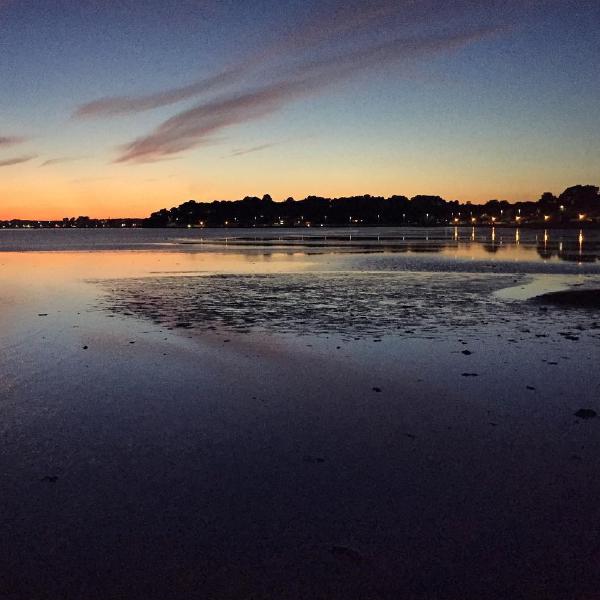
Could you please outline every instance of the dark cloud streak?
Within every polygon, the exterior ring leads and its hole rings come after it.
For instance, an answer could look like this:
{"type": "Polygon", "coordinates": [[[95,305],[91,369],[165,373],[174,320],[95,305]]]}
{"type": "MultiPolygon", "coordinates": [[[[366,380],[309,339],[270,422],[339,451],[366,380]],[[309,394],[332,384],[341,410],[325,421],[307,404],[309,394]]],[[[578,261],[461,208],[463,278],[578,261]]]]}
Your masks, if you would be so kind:
{"type": "Polygon", "coordinates": [[[231,157],[237,157],[253,153],[262,151],[281,144],[281,142],[270,142],[272,143],[267,143],[243,149],[237,149],[232,151],[228,156],[231,157]]]}
{"type": "Polygon", "coordinates": [[[199,105],[191,109],[182,112],[166,121],[154,130],[150,135],[140,138],[125,146],[117,162],[143,162],[156,160],[162,157],[178,153],[207,142],[212,134],[229,126],[261,118],[276,111],[294,99],[311,92],[323,83],[316,78],[300,80],[279,82],[256,90],[237,94],[199,105]]]}
{"type": "Polygon", "coordinates": [[[14,157],[8,159],[0,160],[0,167],[7,167],[27,162],[37,157],[37,155],[27,155],[25,156],[14,157]]]}
{"type": "Polygon", "coordinates": [[[103,117],[120,116],[149,110],[173,104],[211,91],[218,90],[239,80],[245,71],[241,66],[222,71],[216,75],[209,77],[188,85],[144,96],[132,97],[121,97],[103,98],[83,105],[77,109],[73,116],[80,119],[103,117]]]}
{"type": "Polygon", "coordinates": [[[40,167],[52,166],[53,165],[72,162],[83,160],[83,157],[58,157],[56,158],[49,159],[40,164],[40,167]]]}
{"type": "Polygon", "coordinates": [[[0,136],[0,147],[6,147],[15,145],[23,143],[28,140],[26,138],[18,136],[0,136]]]}

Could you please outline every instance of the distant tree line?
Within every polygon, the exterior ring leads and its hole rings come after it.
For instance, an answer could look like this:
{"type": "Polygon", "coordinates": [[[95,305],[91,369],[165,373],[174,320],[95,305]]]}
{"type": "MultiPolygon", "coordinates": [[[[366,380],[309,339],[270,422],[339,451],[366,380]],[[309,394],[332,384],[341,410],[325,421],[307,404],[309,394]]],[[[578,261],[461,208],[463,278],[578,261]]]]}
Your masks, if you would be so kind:
{"type": "Polygon", "coordinates": [[[510,203],[505,200],[491,200],[483,204],[460,203],[456,200],[446,200],[438,196],[418,195],[412,198],[396,195],[387,198],[369,195],[334,198],[311,196],[301,200],[288,199],[277,203],[268,194],[261,197],[246,197],[240,200],[203,202],[191,200],[170,209],[165,208],[151,214],[150,218],[132,219],[92,219],[88,217],[68,218],[57,221],[13,220],[0,222],[2,228],[37,227],[88,228],[113,227],[282,227],[333,226],[391,226],[486,225],[506,225],[587,226],[600,223],[600,202],[599,187],[591,185],[578,185],[568,188],[558,196],[546,191],[539,200],[510,203]]]}
{"type": "Polygon", "coordinates": [[[510,203],[504,200],[491,200],[483,204],[460,203],[456,200],[449,201],[437,196],[418,195],[411,198],[395,195],[388,198],[368,195],[336,198],[310,196],[301,200],[288,199],[282,202],[275,202],[268,194],[262,197],[248,197],[235,201],[198,202],[191,200],[171,209],[163,209],[152,214],[147,221],[147,226],[158,227],[196,226],[205,227],[260,227],[269,226],[284,227],[307,226],[378,226],[472,224],[519,224],[536,223],[559,224],[600,222],[600,201],[599,188],[591,185],[579,185],[568,188],[558,197],[546,191],[538,201],[510,203]]]}

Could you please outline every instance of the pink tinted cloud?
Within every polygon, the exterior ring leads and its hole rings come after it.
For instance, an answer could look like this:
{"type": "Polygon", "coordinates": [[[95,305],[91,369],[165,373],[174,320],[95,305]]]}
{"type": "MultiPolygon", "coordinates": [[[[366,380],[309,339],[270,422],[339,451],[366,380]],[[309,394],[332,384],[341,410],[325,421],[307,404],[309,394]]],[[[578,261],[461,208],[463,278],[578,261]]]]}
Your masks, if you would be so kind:
{"type": "Polygon", "coordinates": [[[288,78],[250,91],[228,95],[184,111],[165,121],[149,134],[141,137],[124,146],[116,162],[145,162],[176,154],[203,144],[217,132],[228,127],[262,118],[276,112],[291,102],[315,93],[332,84],[349,78],[359,72],[394,62],[412,60],[460,48],[493,34],[498,28],[490,28],[452,34],[422,37],[402,38],[367,48],[307,63],[290,70],[288,78]]]}
{"type": "Polygon", "coordinates": [[[15,145],[23,143],[26,141],[26,138],[19,136],[4,136],[0,135],[0,147],[6,147],[15,145]]]}
{"type": "Polygon", "coordinates": [[[109,97],[96,100],[80,106],[74,113],[74,118],[92,118],[118,116],[145,111],[179,102],[209,92],[223,88],[239,80],[244,72],[243,67],[236,67],[221,72],[213,76],[200,80],[188,85],[151,94],[134,97],[109,97]]]}

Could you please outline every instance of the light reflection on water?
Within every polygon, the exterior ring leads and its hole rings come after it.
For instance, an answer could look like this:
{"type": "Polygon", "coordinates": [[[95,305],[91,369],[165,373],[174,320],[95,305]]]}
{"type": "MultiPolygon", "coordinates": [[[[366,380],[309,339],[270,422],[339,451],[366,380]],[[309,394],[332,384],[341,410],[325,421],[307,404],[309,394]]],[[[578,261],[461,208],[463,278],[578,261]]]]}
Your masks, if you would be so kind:
{"type": "Polygon", "coordinates": [[[186,253],[240,252],[244,254],[299,253],[304,255],[327,252],[383,252],[471,260],[504,261],[595,263],[600,258],[600,230],[561,230],[489,227],[463,227],[429,228],[407,227],[406,228],[320,229],[190,229],[68,230],[0,230],[0,257],[10,252],[45,251],[117,251],[126,250],[186,253]]]}
{"type": "Polygon", "coordinates": [[[307,234],[292,230],[274,234],[269,231],[253,232],[250,236],[247,231],[239,231],[237,235],[228,235],[224,237],[216,235],[200,235],[199,239],[179,239],[175,241],[183,245],[207,247],[224,246],[228,248],[243,247],[248,249],[260,247],[280,248],[293,246],[311,250],[319,248],[338,251],[347,250],[377,251],[439,255],[458,259],[551,262],[564,261],[594,263],[600,256],[600,236],[597,231],[569,230],[532,230],[501,228],[466,228],[454,227],[435,229],[415,228],[368,230],[349,232],[337,230],[307,234]]]}

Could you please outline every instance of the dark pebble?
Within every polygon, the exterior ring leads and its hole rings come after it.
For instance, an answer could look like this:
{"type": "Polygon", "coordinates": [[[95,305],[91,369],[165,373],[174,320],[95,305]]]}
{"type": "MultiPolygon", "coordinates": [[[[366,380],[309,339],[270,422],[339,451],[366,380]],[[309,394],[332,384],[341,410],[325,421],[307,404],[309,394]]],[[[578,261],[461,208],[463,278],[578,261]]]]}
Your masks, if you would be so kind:
{"type": "Polygon", "coordinates": [[[303,462],[309,463],[312,464],[320,464],[325,462],[325,459],[320,457],[316,457],[308,455],[307,455],[303,457],[303,462]]]}
{"type": "Polygon", "coordinates": [[[591,409],[579,409],[578,411],[574,413],[575,416],[581,419],[588,419],[595,418],[597,415],[596,411],[595,411],[591,409]]]}

